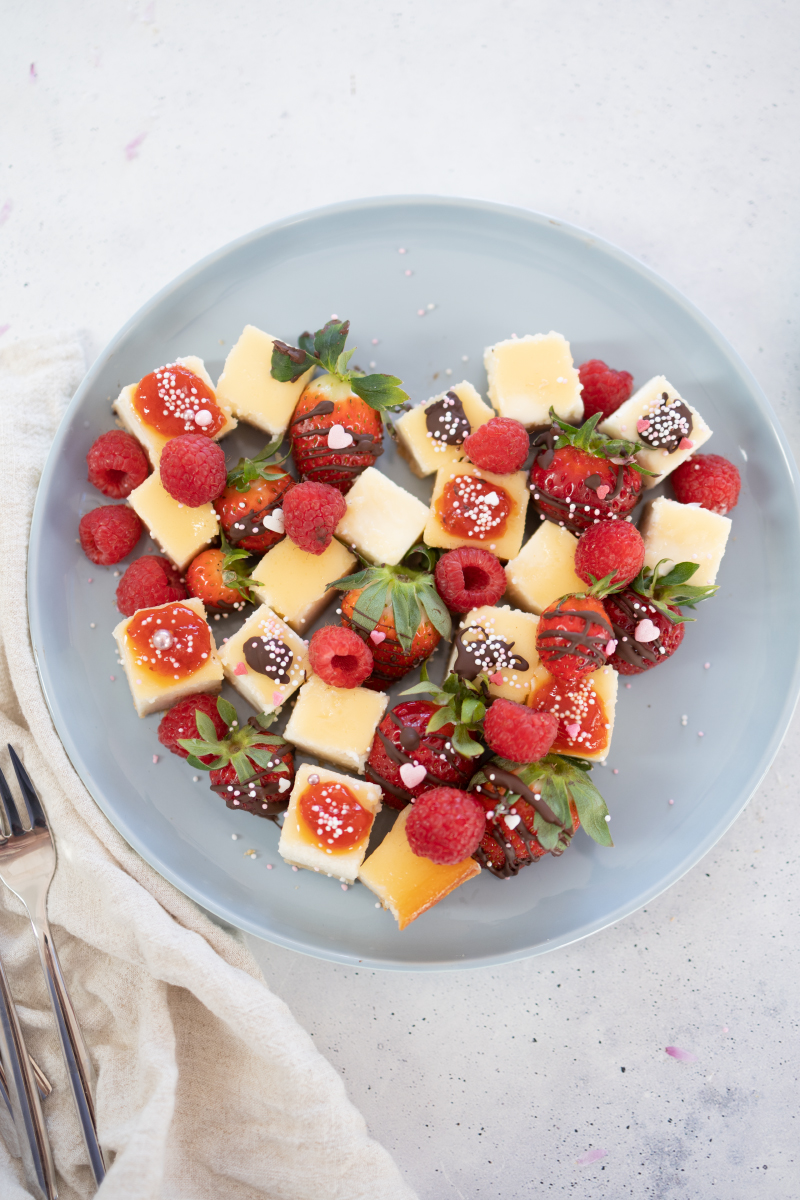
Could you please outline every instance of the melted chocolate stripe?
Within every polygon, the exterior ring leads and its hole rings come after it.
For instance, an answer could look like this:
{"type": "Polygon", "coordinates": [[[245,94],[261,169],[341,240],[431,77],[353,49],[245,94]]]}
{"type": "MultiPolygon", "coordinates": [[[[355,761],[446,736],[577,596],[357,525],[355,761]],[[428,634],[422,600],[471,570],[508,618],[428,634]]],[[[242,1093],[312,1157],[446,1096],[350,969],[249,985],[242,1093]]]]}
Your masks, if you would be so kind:
{"type": "Polygon", "coordinates": [[[488,764],[484,770],[491,783],[504,787],[509,791],[519,795],[538,812],[541,817],[550,824],[564,829],[564,825],[541,796],[537,799],[536,795],[519,777],[492,764],[488,764]]]}

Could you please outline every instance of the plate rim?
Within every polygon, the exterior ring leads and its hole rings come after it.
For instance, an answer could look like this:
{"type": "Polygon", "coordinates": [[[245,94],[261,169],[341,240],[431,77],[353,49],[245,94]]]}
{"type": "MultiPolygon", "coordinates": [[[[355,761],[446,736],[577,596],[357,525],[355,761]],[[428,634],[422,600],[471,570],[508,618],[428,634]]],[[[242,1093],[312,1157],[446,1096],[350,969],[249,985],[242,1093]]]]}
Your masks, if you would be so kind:
{"type": "Polygon", "coordinates": [[[574,224],[535,210],[476,197],[415,193],[355,198],[305,210],[272,221],[232,240],[203,257],[168,282],[135,311],[97,355],[65,409],[42,468],[31,519],[26,574],[27,605],[31,640],[40,685],[58,736],[68,758],[86,790],[116,830],[149,865],[205,911],[258,938],[318,959],[379,970],[428,971],[475,969],[525,959],[583,940],[629,916],[664,893],[700,862],[734,824],[763,781],[783,741],[800,696],[800,640],[796,648],[791,678],[771,735],[744,786],[743,797],[733,813],[726,813],[668,874],[611,912],[570,932],[521,951],[443,960],[397,961],[379,955],[361,958],[324,945],[311,945],[276,932],[265,933],[263,927],[232,911],[222,900],[211,904],[198,886],[167,864],[94,791],[88,766],[82,770],[83,756],[59,716],[59,705],[37,649],[43,640],[41,617],[36,597],[38,563],[36,551],[44,518],[45,492],[72,420],[95,381],[131,330],[173,293],[214,264],[254,242],[321,219],[377,209],[435,207],[517,219],[539,227],[554,226],[563,236],[589,244],[639,275],[671,299],[702,330],[739,375],[773,432],[794,486],[793,494],[796,529],[800,534],[800,473],[777,414],[751,370],[717,327],[687,296],[647,264],[603,237],[574,224]]]}

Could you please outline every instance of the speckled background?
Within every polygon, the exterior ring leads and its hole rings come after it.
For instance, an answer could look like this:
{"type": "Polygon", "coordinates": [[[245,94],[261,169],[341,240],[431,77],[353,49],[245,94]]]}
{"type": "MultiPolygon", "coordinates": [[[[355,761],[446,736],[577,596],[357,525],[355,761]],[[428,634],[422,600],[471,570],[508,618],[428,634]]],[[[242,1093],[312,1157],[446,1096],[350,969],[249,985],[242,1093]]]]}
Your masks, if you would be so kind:
{"type": "MultiPolygon", "coordinates": [[[[80,325],[91,357],[146,298],[201,256],[268,220],[331,201],[379,193],[422,192],[475,195],[539,209],[584,226],[635,254],[680,288],[717,324],[759,378],[796,449],[800,444],[797,330],[796,142],[800,9],[786,1],[545,3],[540,0],[415,0],[402,4],[187,0],[59,6],[33,0],[6,6],[0,57],[0,249],[3,265],[0,337],[80,325]]],[[[696,869],[647,909],[585,943],[495,970],[416,975],[357,972],[252,942],[268,979],[345,1077],[351,1096],[424,1200],[544,1196],[795,1200],[800,1193],[796,1125],[799,904],[797,773],[800,737],[795,726],[767,779],[738,823],[696,869]],[[691,1052],[696,1061],[677,1061],[664,1053],[669,1044],[691,1052]]]]}

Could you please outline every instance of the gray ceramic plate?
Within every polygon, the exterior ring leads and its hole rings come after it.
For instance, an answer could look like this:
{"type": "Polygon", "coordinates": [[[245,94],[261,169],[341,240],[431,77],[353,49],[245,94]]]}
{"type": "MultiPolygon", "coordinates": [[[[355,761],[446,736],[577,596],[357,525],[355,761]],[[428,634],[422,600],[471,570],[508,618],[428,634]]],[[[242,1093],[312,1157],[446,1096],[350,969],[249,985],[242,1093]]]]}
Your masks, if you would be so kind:
{"type": "MultiPolygon", "coordinates": [[[[94,364],[69,407],[44,471],[33,520],[29,573],[29,618],[43,684],[60,737],[86,786],[118,830],[158,871],[212,912],[266,939],[318,956],[380,967],[435,968],[486,964],[538,953],[588,935],[630,913],[677,880],[709,850],[741,811],[768,767],[788,724],[798,691],[798,479],[786,442],[758,385],[719,334],[681,295],[630,257],[580,230],[538,215],[483,202],[403,197],[347,203],[274,224],[223,249],[184,274],[137,313],[94,364]],[[113,571],[90,566],[74,541],[80,513],[104,501],[86,483],[85,454],[94,437],[112,426],[110,402],[123,386],[178,355],[200,354],[216,379],[229,348],[248,322],[293,341],[302,329],[319,327],[334,312],[351,319],[357,362],[400,374],[416,402],[465,376],[485,393],[482,348],[513,333],[560,330],[570,339],[576,363],[595,356],[633,372],[637,384],[662,371],[717,431],[709,448],[735,461],[744,483],[717,597],[700,610],[676,658],[622,689],[609,767],[594,772],[611,810],[615,849],[600,849],[581,832],[561,860],[546,859],[507,883],[483,873],[402,933],[361,885],[345,893],[332,881],[281,865],[274,824],[226,810],[183,762],[168,754],[153,765],[158,717],[137,720],[109,636],[116,619],[113,571]]],[[[398,482],[426,498],[430,488],[389,451],[380,463],[398,482]]],[[[244,429],[226,442],[229,460],[260,441],[244,429]]]]}

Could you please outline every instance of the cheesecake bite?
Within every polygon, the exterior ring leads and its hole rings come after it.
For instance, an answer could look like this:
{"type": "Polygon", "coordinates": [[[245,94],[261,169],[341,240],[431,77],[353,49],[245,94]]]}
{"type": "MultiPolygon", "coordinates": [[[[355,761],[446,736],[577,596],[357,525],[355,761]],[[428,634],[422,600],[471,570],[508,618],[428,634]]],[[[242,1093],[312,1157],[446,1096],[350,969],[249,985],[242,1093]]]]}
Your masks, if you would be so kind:
{"type": "Polygon", "coordinates": [[[357,563],[354,555],[334,539],[321,555],[312,554],[299,548],[288,537],[265,553],[251,574],[254,590],[260,601],[281,617],[295,632],[302,634],[333,599],[337,592],[326,590],[329,583],[350,573],[357,563]]]}
{"type": "Polygon", "coordinates": [[[697,562],[700,569],[690,578],[693,585],[714,585],[731,528],[731,519],[698,506],[681,504],[665,497],[659,497],[647,505],[639,528],[645,543],[645,566],[654,567],[663,560],[667,560],[659,573],[664,574],[679,562],[697,562]]]}
{"type": "Polygon", "coordinates": [[[507,560],[518,555],[522,544],[529,494],[525,472],[521,471],[506,475],[497,475],[478,468],[465,460],[439,470],[435,482],[430,511],[423,535],[426,544],[451,550],[463,546],[488,550],[499,558],[507,560]]]}
{"type": "Polygon", "coordinates": [[[400,562],[408,551],[420,538],[429,516],[429,511],[425,504],[373,467],[368,467],[358,477],[346,496],[347,510],[336,529],[336,536],[358,551],[366,559],[376,564],[394,565],[400,562]]]}
{"type": "Polygon", "coordinates": [[[583,416],[582,388],[578,372],[574,366],[569,343],[561,334],[552,331],[546,334],[529,335],[500,342],[485,349],[484,361],[488,377],[488,396],[500,415],[518,420],[528,428],[549,425],[551,406],[557,416],[570,423],[579,424],[583,416]]]}
{"type": "Polygon", "coordinates": [[[229,353],[217,384],[217,398],[239,419],[266,432],[274,438],[285,433],[301,394],[313,373],[313,367],[293,382],[280,382],[272,377],[271,370],[274,337],[251,325],[246,325],[240,337],[229,353]]]}
{"type": "Polygon", "coordinates": [[[540,661],[536,646],[538,616],[515,610],[508,606],[482,606],[466,614],[454,641],[449,670],[468,680],[474,680],[482,671],[490,677],[489,690],[492,696],[524,703],[536,679],[540,661]]]}
{"type": "Polygon", "coordinates": [[[607,758],[613,733],[618,685],[618,674],[610,665],[574,680],[557,679],[541,664],[535,673],[527,702],[534,710],[552,712],[558,719],[558,733],[551,749],[552,753],[599,761],[607,758]]]}
{"type": "Polygon", "coordinates": [[[138,610],[133,616],[120,622],[113,632],[137,712],[140,717],[169,708],[186,695],[202,692],[215,693],[219,691],[223,677],[223,669],[216,652],[213,635],[206,619],[204,606],[199,599],[192,599],[138,610]]]}
{"type": "Polygon", "coordinates": [[[473,857],[452,865],[435,864],[429,859],[418,856],[411,850],[405,831],[406,822],[412,809],[409,805],[399,815],[392,829],[377,848],[365,861],[358,874],[358,878],[380,901],[383,907],[390,910],[402,929],[465,882],[480,874],[481,867],[473,857]]]}
{"type": "Polygon", "coordinates": [[[262,605],[222,647],[219,656],[226,677],[235,689],[259,712],[268,713],[279,707],[303,684],[310,673],[307,647],[302,639],[266,605],[262,605]]]}
{"type": "Polygon", "coordinates": [[[166,491],[156,470],[137,488],[128,496],[128,501],[141,520],[151,537],[182,572],[196,555],[218,535],[218,523],[214,508],[210,503],[195,507],[189,507],[178,502],[166,491]]]}
{"type": "Polygon", "coordinates": [[[161,452],[168,439],[188,433],[204,434],[217,440],[233,430],[237,423],[228,406],[218,398],[202,359],[188,355],[147,375],[136,384],[124,387],[113,406],[120,424],[143,445],[154,468],[158,466],[161,452]]]}
{"type": "Polygon", "coordinates": [[[640,466],[655,474],[643,476],[644,490],[654,487],[710,438],[713,433],[695,408],[682,399],[677,391],[662,374],[650,380],[640,388],[608,418],[597,427],[606,435],[637,441],[646,447],[634,455],[640,466]]]}
{"type": "Polygon", "coordinates": [[[337,765],[363,774],[376,729],[387,707],[388,697],[383,693],[361,687],[341,688],[327,684],[315,674],[301,689],[285,731],[285,737],[301,751],[337,765]]]}
{"type": "Polygon", "coordinates": [[[381,790],[378,785],[336,773],[325,768],[302,764],[297,771],[281,833],[278,849],[281,856],[288,864],[331,875],[343,882],[354,883],[364,860],[375,815],[381,810],[381,790]]]}
{"type": "Polygon", "coordinates": [[[512,602],[528,612],[539,614],[561,596],[584,591],[587,585],[577,576],[574,566],[577,540],[567,529],[546,520],[540,523],[539,527],[517,556],[506,564],[507,596],[512,602]]]}
{"type": "Polygon", "coordinates": [[[416,475],[423,477],[455,462],[463,456],[462,445],[467,436],[494,417],[494,410],[484,402],[475,388],[466,380],[403,414],[394,424],[400,452],[416,475]]]}

